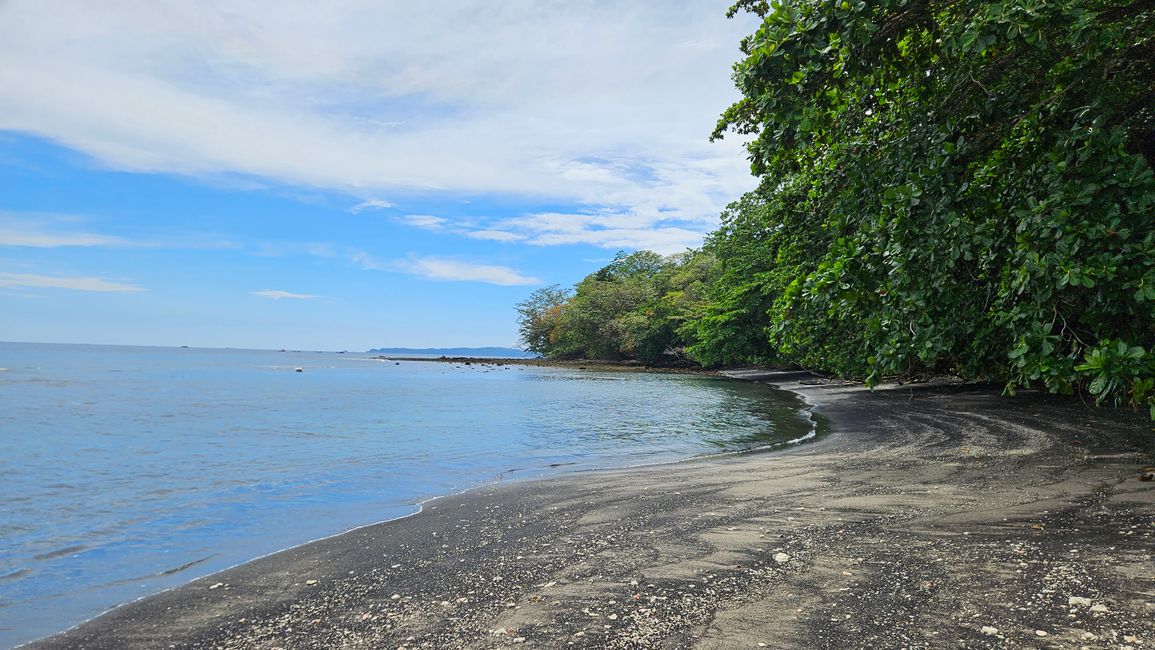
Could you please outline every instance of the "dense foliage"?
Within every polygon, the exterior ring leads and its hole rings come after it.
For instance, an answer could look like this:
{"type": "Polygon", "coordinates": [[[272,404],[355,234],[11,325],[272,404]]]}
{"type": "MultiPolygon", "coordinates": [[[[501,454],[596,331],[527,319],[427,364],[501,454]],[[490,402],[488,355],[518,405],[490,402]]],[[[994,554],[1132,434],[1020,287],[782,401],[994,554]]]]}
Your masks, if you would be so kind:
{"type": "Polygon", "coordinates": [[[698,251],[665,258],[647,250],[629,254],[619,253],[611,263],[580,281],[572,292],[553,286],[537,290],[518,306],[522,342],[526,349],[554,358],[636,359],[647,363],[667,365],[684,361],[685,329],[699,317],[715,265],[711,257],[698,251]]]}
{"type": "MultiPolygon", "coordinates": [[[[733,131],[748,137],[753,172],[763,180],[759,189],[731,204],[703,249],[684,258],[710,260],[692,307],[660,311],[660,288],[617,287],[624,295],[615,309],[590,309],[579,331],[609,335],[626,344],[562,346],[561,354],[637,355],[635,330],[661,331],[667,346],[688,345],[689,354],[705,365],[768,361],[795,364],[873,381],[885,377],[940,372],[1066,393],[1083,389],[1101,400],[1149,405],[1155,418],[1155,174],[1155,2],[1087,0],[796,0],[786,3],[742,0],[730,12],[753,11],[764,18],[759,30],[740,44],[745,58],[735,66],[734,78],[744,97],[724,112],[714,137],[733,131]]],[[[561,308],[563,314],[605,288],[593,274],[561,308]]]]}

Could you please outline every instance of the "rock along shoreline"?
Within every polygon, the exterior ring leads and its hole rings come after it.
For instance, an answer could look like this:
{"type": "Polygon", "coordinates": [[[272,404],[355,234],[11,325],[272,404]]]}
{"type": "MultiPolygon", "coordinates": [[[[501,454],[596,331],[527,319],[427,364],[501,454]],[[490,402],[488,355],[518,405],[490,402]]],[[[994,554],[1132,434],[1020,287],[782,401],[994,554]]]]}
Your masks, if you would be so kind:
{"type": "Polygon", "coordinates": [[[1155,646],[1155,483],[1139,480],[1151,460],[1152,422],[1131,412],[1088,409],[1076,403],[1034,395],[1007,400],[988,388],[930,385],[874,390],[799,373],[747,370],[729,374],[796,392],[829,424],[830,436],[789,451],[588,473],[489,486],[426,503],[423,512],[284,551],[118,608],[67,632],[30,644],[34,648],[954,648],[1136,648],[1155,646]]]}

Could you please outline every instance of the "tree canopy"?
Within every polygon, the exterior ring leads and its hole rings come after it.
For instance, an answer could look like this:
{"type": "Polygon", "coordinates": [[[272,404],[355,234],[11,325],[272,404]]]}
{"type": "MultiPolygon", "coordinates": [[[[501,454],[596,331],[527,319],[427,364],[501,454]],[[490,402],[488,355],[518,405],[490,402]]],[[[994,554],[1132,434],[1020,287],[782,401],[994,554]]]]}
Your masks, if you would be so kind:
{"type": "Polygon", "coordinates": [[[584,279],[563,312],[612,285],[622,294],[616,308],[590,306],[584,333],[636,332],[625,345],[568,347],[566,354],[637,355],[637,331],[662,331],[670,345],[686,345],[690,356],[707,365],[755,362],[795,364],[873,381],[886,377],[939,372],[1065,393],[1084,389],[1100,400],[1149,405],[1155,417],[1155,98],[1155,0],[793,0],[789,2],[740,0],[730,12],[751,11],[762,17],[760,29],[739,44],[743,55],[732,75],[743,97],[724,112],[712,137],[745,136],[753,173],[762,180],[758,189],[732,203],[702,249],[684,257],[710,261],[692,308],[662,312],[660,291],[642,258],[631,262],[632,276],[610,266],[584,279]]]}
{"type": "Polygon", "coordinates": [[[572,294],[555,286],[539,290],[518,306],[523,344],[529,350],[554,358],[636,359],[651,364],[669,364],[683,361],[687,323],[692,322],[703,302],[713,266],[711,257],[701,252],[665,257],[649,251],[640,251],[629,254],[620,251],[610,264],[589,275],[576,285],[572,294]]]}

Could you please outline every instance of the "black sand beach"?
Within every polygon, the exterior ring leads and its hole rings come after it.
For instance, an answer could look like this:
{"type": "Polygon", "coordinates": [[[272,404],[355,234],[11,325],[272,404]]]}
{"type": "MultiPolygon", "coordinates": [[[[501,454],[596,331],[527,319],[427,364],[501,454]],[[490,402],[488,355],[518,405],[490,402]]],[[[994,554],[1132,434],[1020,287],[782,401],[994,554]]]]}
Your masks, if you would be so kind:
{"type": "Polygon", "coordinates": [[[874,391],[789,373],[747,375],[799,392],[829,424],[831,436],[788,452],[749,455],[491,486],[428,503],[422,513],[292,549],[123,607],[65,633],[33,644],[36,648],[923,648],[1138,648],[1155,646],[1155,483],[1138,480],[1143,467],[1151,464],[1152,424],[1140,413],[1099,410],[1041,396],[1002,397],[992,389],[943,386],[897,387],[874,391]]]}

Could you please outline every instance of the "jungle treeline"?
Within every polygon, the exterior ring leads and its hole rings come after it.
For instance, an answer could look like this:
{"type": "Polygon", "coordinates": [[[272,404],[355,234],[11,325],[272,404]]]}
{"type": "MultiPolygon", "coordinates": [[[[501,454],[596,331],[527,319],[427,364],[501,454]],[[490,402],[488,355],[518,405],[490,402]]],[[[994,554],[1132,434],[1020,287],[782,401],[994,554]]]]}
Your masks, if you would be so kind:
{"type": "Polygon", "coordinates": [[[784,2],[742,0],[730,12],[753,12],[763,19],[757,32],[743,39],[732,76],[743,97],[724,111],[712,138],[743,137],[759,187],[731,203],[701,248],[666,257],[647,251],[624,253],[571,288],[541,288],[517,307],[525,347],[548,357],[633,359],[652,364],[694,363],[709,367],[752,363],[802,367],[868,381],[941,373],[1060,393],[1082,392],[1105,402],[1155,407],[1155,0],[795,0],[784,2]]]}

